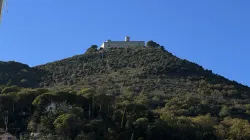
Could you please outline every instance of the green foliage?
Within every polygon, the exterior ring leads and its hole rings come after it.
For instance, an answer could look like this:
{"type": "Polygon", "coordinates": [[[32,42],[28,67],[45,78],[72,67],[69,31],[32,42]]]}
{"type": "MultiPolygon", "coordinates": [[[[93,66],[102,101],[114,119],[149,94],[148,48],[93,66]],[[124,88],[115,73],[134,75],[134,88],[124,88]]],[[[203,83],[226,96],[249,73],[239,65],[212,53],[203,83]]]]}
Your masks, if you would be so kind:
{"type": "Polygon", "coordinates": [[[157,43],[151,40],[147,42],[146,45],[147,47],[151,47],[156,48],[161,46],[157,43]]]}
{"type": "Polygon", "coordinates": [[[7,87],[3,89],[2,88],[2,93],[7,94],[13,92],[17,92],[21,89],[17,86],[10,86],[12,87],[7,87]]]}
{"type": "Polygon", "coordinates": [[[27,65],[12,61],[6,62],[4,62],[0,61],[0,85],[6,85],[10,86],[12,85],[16,85],[24,87],[38,87],[39,83],[39,76],[43,74],[43,72],[39,70],[38,71],[32,68],[31,68],[27,65]]]}
{"type": "Polygon", "coordinates": [[[250,139],[250,126],[249,121],[236,118],[235,119],[229,118],[225,118],[220,124],[217,128],[217,134],[220,139],[228,139],[243,140],[250,139]]]}
{"type": "Polygon", "coordinates": [[[93,53],[97,51],[98,46],[96,45],[92,45],[91,47],[87,49],[86,53],[93,53]]]}
{"type": "Polygon", "coordinates": [[[88,103],[87,99],[85,97],[74,94],[75,93],[61,92],[60,91],[58,92],[45,93],[39,96],[34,100],[32,104],[36,106],[45,105],[46,105],[52,102],[62,102],[67,101],[69,103],[79,105],[87,105],[88,103]]]}
{"type": "Polygon", "coordinates": [[[225,117],[230,116],[230,110],[227,106],[223,106],[221,109],[221,110],[219,114],[220,117],[225,117]]]}
{"type": "Polygon", "coordinates": [[[134,124],[136,127],[140,127],[141,128],[146,129],[148,124],[148,119],[146,118],[140,118],[136,120],[134,124]]]}
{"type": "Polygon", "coordinates": [[[145,139],[149,140],[156,139],[201,140],[232,139],[237,140],[250,139],[249,135],[250,105],[250,89],[247,87],[214,74],[210,70],[205,70],[200,66],[189,61],[180,59],[163,49],[164,47],[153,41],[149,41],[146,48],[127,48],[104,50],[98,50],[96,45],[91,46],[85,54],[35,67],[31,68],[29,66],[14,62],[0,62],[0,128],[5,128],[4,118],[8,117],[9,121],[9,132],[18,135],[27,131],[27,139],[33,139],[29,137],[31,132],[36,132],[40,133],[39,139],[60,139],[64,140],[73,139],[97,139],[110,140],[117,139],[121,140],[134,139],[145,139]]]}
{"type": "Polygon", "coordinates": [[[73,114],[63,114],[56,118],[56,119],[53,124],[54,124],[56,130],[58,134],[62,135],[69,138],[74,139],[77,135],[75,134],[79,133],[79,132],[81,125],[81,121],[79,117],[73,114]]]}
{"type": "Polygon", "coordinates": [[[84,88],[80,90],[77,94],[85,97],[85,98],[89,98],[88,99],[93,97],[95,93],[94,89],[90,88],[84,88]]]}

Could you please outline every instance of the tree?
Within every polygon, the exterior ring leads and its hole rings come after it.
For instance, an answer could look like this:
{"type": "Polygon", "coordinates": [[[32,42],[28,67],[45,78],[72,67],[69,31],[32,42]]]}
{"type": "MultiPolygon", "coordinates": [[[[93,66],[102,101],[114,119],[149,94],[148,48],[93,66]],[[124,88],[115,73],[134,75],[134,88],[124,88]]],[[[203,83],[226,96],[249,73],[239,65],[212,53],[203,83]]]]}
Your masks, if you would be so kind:
{"type": "Polygon", "coordinates": [[[6,94],[12,92],[16,92],[20,91],[20,88],[17,86],[10,86],[12,87],[7,87],[2,90],[3,91],[1,92],[6,94]]]}
{"type": "Polygon", "coordinates": [[[230,115],[230,110],[227,106],[223,106],[221,109],[220,113],[219,111],[219,116],[221,117],[225,117],[230,115]]]}
{"type": "Polygon", "coordinates": [[[151,40],[147,42],[146,45],[148,47],[156,48],[161,46],[157,43],[151,40]]]}
{"type": "Polygon", "coordinates": [[[97,45],[93,45],[89,48],[96,49],[99,47],[97,45]]]}
{"type": "Polygon", "coordinates": [[[84,88],[80,90],[77,94],[85,97],[88,99],[92,98],[95,93],[95,92],[93,88],[84,88]]]}
{"type": "Polygon", "coordinates": [[[86,52],[88,53],[92,53],[97,51],[98,46],[97,45],[93,45],[89,48],[88,48],[86,52]]]}
{"type": "Polygon", "coordinates": [[[140,118],[138,119],[133,123],[138,136],[142,136],[145,137],[147,127],[149,123],[148,124],[148,119],[146,118],[140,118]]]}
{"type": "Polygon", "coordinates": [[[73,139],[76,137],[80,130],[81,124],[82,122],[79,117],[74,114],[64,114],[59,116],[58,116],[56,120],[54,121],[53,125],[54,125],[56,130],[58,134],[64,135],[66,137],[73,139]]]}
{"type": "Polygon", "coordinates": [[[134,123],[135,127],[137,128],[146,129],[148,124],[148,119],[146,118],[141,118],[137,119],[134,123]]]}
{"type": "Polygon", "coordinates": [[[164,46],[160,46],[160,48],[162,51],[166,51],[164,46]]]}
{"type": "Polygon", "coordinates": [[[250,125],[248,121],[249,120],[244,120],[236,118],[233,119],[228,117],[221,122],[220,123],[219,127],[217,127],[217,136],[222,139],[242,140],[245,140],[250,139],[250,125]]]}

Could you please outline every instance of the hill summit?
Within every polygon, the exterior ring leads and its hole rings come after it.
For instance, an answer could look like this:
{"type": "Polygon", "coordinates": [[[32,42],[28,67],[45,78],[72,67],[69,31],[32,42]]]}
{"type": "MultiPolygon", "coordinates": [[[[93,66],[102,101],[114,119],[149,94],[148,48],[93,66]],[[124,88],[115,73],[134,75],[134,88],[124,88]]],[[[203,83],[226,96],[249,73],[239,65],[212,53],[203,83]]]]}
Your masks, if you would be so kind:
{"type": "MultiPolygon", "coordinates": [[[[99,50],[91,48],[84,54],[75,56],[62,60],[34,67],[33,69],[42,70],[44,74],[41,78],[40,83],[40,87],[66,86],[77,85],[89,85],[97,87],[101,86],[119,89],[122,87],[132,87],[135,89],[142,90],[142,89],[151,91],[157,89],[158,91],[169,92],[192,92],[196,93],[200,85],[200,84],[215,85],[220,89],[224,89],[218,85],[233,87],[237,90],[247,89],[249,88],[234,81],[231,81],[223,77],[216,74],[213,74],[211,70],[206,70],[201,66],[184,59],[184,60],[175,56],[158,45],[160,47],[135,47],[104,50],[99,50]]],[[[241,96],[248,96],[244,91],[241,96]]]]}

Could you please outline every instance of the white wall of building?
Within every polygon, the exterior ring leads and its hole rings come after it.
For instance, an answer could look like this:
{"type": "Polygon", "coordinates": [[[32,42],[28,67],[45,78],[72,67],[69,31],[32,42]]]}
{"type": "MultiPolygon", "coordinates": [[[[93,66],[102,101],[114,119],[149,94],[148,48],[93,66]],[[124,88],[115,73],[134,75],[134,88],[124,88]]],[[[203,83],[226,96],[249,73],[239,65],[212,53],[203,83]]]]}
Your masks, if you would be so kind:
{"type": "Polygon", "coordinates": [[[109,42],[104,42],[101,47],[102,48],[117,48],[132,47],[143,47],[145,46],[145,42],[143,41],[107,41],[109,42]]]}

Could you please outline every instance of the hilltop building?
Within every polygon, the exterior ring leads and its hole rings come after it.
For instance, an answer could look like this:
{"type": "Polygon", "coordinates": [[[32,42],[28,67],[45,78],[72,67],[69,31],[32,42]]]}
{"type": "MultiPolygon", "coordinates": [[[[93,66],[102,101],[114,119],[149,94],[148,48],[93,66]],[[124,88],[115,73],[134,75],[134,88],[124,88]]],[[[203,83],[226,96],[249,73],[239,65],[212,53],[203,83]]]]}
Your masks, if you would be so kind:
{"type": "Polygon", "coordinates": [[[108,40],[101,45],[101,48],[105,49],[112,48],[117,48],[132,47],[144,47],[145,45],[145,41],[130,41],[130,37],[128,36],[126,36],[125,39],[125,41],[114,41],[108,40]]]}

